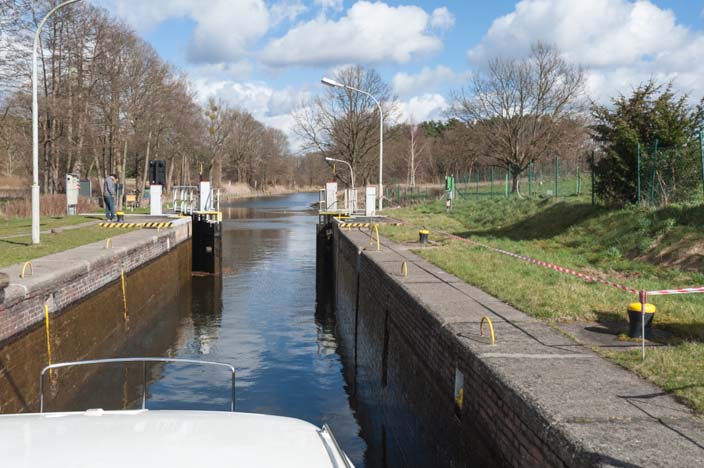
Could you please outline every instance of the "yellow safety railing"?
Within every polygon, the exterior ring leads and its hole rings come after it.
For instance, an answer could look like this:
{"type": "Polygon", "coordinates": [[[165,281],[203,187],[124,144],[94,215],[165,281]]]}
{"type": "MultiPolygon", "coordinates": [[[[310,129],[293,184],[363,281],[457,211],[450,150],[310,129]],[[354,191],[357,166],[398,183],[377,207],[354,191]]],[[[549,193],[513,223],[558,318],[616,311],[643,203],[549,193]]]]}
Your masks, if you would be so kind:
{"type": "Polygon", "coordinates": [[[483,326],[485,321],[488,323],[491,337],[491,344],[494,345],[495,343],[495,335],[493,326],[492,322],[490,318],[486,316],[485,316],[481,318],[480,327],[480,336],[484,336],[483,331],[483,326]]]}
{"type": "MultiPolygon", "coordinates": [[[[45,323],[45,327],[46,341],[47,351],[48,365],[52,365],[51,343],[50,338],[50,330],[49,313],[49,309],[47,304],[44,305],[45,323]]],[[[53,375],[52,370],[50,370],[50,377],[54,376],[53,375]]]]}
{"type": "Polygon", "coordinates": [[[123,301],[123,318],[125,322],[128,320],[128,312],[126,295],[125,276],[124,269],[122,269],[121,272],[121,282],[123,301]]]}
{"type": "Polygon", "coordinates": [[[23,264],[20,275],[20,278],[24,279],[27,266],[29,266],[30,270],[30,275],[33,276],[33,267],[31,262],[29,261],[28,261],[23,264]]]}
{"type": "Polygon", "coordinates": [[[377,235],[376,236],[377,251],[381,251],[380,244],[380,237],[378,228],[378,224],[376,224],[370,225],[372,224],[368,225],[369,229],[370,241],[369,245],[372,246],[373,244],[374,237],[373,236],[373,232],[377,235]],[[374,230],[375,231],[372,231],[372,226],[374,230]]]}

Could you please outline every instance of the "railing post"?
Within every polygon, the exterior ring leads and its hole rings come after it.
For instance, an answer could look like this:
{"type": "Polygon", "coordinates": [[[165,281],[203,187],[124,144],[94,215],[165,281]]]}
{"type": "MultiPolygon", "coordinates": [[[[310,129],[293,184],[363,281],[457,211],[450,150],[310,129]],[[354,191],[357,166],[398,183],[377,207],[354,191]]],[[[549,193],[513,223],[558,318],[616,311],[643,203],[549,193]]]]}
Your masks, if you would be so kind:
{"type": "Polygon", "coordinates": [[[142,410],[146,409],[146,405],[147,383],[147,370],[146,361],[143,361],[143,385],[142,406],[142,410]]]}

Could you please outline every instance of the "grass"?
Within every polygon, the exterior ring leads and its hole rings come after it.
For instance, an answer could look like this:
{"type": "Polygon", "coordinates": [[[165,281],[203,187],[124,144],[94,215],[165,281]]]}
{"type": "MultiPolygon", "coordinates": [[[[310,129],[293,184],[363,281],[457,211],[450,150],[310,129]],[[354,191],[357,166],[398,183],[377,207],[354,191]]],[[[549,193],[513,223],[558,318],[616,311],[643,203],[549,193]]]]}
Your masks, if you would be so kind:
{"type": "MultiPolygon", "coordinates": [[[[116,234],[114,230],[101,229],[96,226],[89,226],[41,235],[41,243],[37,245],[31,244],[31,235],[0,239],[0,267],[6,266],[30,260],[47,255],[105,239],[116,234]]],[[[0,219],[0,237],[28,233],[31,229],[31,220],[26,218],[0,219]]],[[[70,216],[61,218],[45,217],[41,218],[41,231],[84,223],[93,218],[80,216],[70,216]]]]}
{"type": "MultiPolygon", "coordinates": [[[[697,246],[704,246],[704,207],[692,205],[673,206],[658,210],[631,208],[612,210],[591,206],[586,199],[549,200],[487,199],[456,202],[452,212],[447,214],[442,201],[391,211],[390,215],[407,221],[407,226],[384,226],[381,233],[398,242],[417,240],[419,225],[429,228],[437,247],[417,250],[419,254],[449,272],[532,315],[550,322],[567,321],[626,321],[626,305],[636,300],[635,296],[600,284],[590,283],[518,260],[468,243],[447,238],[436,231],[445,231],[480,242],[584,272],[596,274],[638,289],[651,289],[704,285],[704,275],[700,272],[704,258],[697,246]]],[[[642,364],[638,353],[608,354],[611,358],[679,396],[699,412],[704,412],[704,372],[700,366],[704,354],[704,295],[652,297],[649,301],[658,306],[654,326],[670,332],[669,347],[649,351],[648,359],[642,364]]]]}
{"type": "MultiPolygon", "coordinates": [[[[0,237],[23,234],[31,234],[31,218],[0,218],[0,237]]],[[[40,230],[43,231],[68,226],[84,223],[91,221],[94,218],[79,216],[52,217],[44,216],[40,218],[40,230]]]]}

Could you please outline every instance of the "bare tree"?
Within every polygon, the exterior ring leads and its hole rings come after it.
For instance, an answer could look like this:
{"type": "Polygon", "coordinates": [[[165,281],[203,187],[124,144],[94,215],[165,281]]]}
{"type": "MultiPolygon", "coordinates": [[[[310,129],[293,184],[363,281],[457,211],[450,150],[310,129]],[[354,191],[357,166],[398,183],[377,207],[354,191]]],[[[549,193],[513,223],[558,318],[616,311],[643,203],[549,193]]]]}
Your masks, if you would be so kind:
{"type": "Polygon", "coordinates": [[[583,137],[579,120],[583,107],[582,98],[584,86],[584,75],[582,69],[567,62],[555,48],[538,42],[532,48],[531,56],[523,60],[496,58],[490,61],[487,72],[475,75],[468,87],[455,93],[452,98],[453,103],[450,114],[463,121],[472,128],[477,140],[479,155],[493,160],[512,174],[514,192],[519,192],[520,175],[531,162],[558,156],[564,148],[574,146],[574,140],[583,137]]]}
{"type": "MultiPolygon", "coordinates": [[[[316,98],[308,105],[303,107],[296,112],[296,132],[303,140],[307,150],[317,152],[323,157],[329,157],[349,162],[355,173],[355,178],[366,184],[372,179],[378,161],[375,156],[379,143],[379,116],[377,104],[368,95],[344,88],[330,88],[323,97],[316,98]]],[[[356,65],[340,69],[335,75],[335,80],[345,85],[366,91],[375,97],[380,102],[386,121],[390,119],[395,106],[395,99],[388,84],[384,82],[375,70],[356,65]]],[[[339,174],[340,179],[345,183],[350,184],[349,174],[339,174]]]]}

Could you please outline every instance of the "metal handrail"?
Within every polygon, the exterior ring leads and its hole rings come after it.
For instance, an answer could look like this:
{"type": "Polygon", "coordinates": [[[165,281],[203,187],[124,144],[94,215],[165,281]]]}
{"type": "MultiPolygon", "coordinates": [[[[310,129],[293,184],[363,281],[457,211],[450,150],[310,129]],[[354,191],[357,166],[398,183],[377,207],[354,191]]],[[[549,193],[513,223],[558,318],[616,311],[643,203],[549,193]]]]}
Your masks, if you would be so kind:
{"type": "Polygon", "coordinates": [[[131,358],[114,358],[68,362],[58,363],[49,365],[43,368],[40,374],[39,386],[40,398],[40,413],[44,413],[44,375],[49,370],[66,367],[110,363],[143,362],[143,382],[142,409],[146,409],[147,362],[158,362],[185,363],[207,365],[225,367],[229,369],[231,373],[231,411],[235,412],[235,367],[229,364],[219,362],[188,359],[145,357],[135,357],[131,358]]]}
{"type": "Polygon", "coordinates": [[[335,449],[342,460],[346,468],[353,468],[344,452],[343,452],[336,439],[331,429],[328,424],[323,424],[322,431],[323,432],[329,435],[330,438],[333,443],[335,449]]]}

